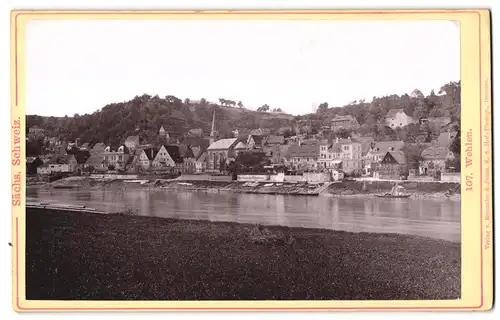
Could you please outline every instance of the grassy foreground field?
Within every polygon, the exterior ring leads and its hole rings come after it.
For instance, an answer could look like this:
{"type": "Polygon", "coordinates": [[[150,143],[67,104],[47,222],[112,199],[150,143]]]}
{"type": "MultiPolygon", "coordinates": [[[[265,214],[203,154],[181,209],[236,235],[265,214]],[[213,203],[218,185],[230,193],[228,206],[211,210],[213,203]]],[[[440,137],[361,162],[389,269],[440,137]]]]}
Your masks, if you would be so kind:
{"type": "Polygon", "coordinates": [[[409,236],[356,233],[322,230],[279,227],[261,227],[231,223],[217,223],[122,215],[116,214],[110,215],[27,209],[26,265],[27,299],[88,300],[207,300],[272,299],[333,299],[337,300],[372,299],[384,300],[401,299],[456,299],[460,297],[460,244],[409,236]]]}

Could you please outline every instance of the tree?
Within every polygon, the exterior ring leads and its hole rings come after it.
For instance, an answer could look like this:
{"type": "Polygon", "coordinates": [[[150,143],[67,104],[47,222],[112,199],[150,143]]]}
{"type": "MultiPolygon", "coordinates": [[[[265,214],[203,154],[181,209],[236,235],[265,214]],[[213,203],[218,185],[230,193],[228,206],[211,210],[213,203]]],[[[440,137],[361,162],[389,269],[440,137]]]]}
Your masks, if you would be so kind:
{"type": "Polygon", "coordinates": [[[328,107],[328,102],[324,102],[319,105],[317,109],[317,113],[323,113],[327,111],[328,107]]]}
{"type": "Polygon", "coordinates": [[[242,102],[240,100],[237,105],[238,105],[239,108],[243,108],[244,106],[242,102]]]}
{"type": "Polygon", "coordinates": [[[287,138],[293,136],[293,134],[292,130],[288,129],[286,129],[283,133],[284,138],[287,138]]]}
{"type": "Polygon", "coordinates": [[[185,104],[189,105],[190,103],[190,99],[188,98],[186,98],[184,102],[185,104]]]}
{"type": "Polygon", "coordinates": [[[343,139],[346,139],[351,136],[351,131],[348,130],[344,128],[340,128],[334,133],[336,137],[343,139]]]}
{"type": "Polygon", "coordinates": [[[461,172],[461,160],[459,156],[457,158],[457,155],[454,159],[450,159],[446,160],[445,164],[445,168],[451,171],[457,172],[461,172]]]}
{"type": "Polygon", "coordinates": [[[461,146],[460,135],[460,131],[459,129],[454,139],[451,144],[449,149],[453,152],[456,158],[460,158],[461,152],[461,146]]]}
{"type": "Polygon", "coordinates": [[[264,105],[258,108],[257,111],[261,112],[265,112],[269,111],[270,107],[266,104],[264,104],[264,105]]]}
{"type": "Polygon", "coordinates": [[[235,163],[232,169],[239,173],[254,172],[262,172],[265,166],[270,164],[270,160],[266,157],[265,153],[261,152],[246,151],[244,152],[240,152],[236,158],[235,163]]]}
{"type": "Polygon", "coordinates": [[[409,144],[405,144],[405,145],[402,149],[403,152],[405,156],[407,164],[409,169],[418,169],[420,164],[423,159],[421,155],[422,150],[424,149],[419,145],[409,144]]]}
{"type": "Polygon", "coordinates": [[[207,104],[207,100],[205,98],[201,98],[200,101],[200,102],[202,105],[206,105],[207,104]]]}

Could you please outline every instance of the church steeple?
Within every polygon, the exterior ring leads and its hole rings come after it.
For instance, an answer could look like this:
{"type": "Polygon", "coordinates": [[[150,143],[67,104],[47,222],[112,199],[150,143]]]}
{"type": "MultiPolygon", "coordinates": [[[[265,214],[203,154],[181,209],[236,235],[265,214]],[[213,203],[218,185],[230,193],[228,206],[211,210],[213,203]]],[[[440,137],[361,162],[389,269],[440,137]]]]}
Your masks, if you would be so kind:
{"type": "Polygon", "coordinates": [[[210,144],[213,144],[217,139],[217,132],[215,128],[215,111],[214,109],[213,115],[211,131],[210,138],[210,144]]]}

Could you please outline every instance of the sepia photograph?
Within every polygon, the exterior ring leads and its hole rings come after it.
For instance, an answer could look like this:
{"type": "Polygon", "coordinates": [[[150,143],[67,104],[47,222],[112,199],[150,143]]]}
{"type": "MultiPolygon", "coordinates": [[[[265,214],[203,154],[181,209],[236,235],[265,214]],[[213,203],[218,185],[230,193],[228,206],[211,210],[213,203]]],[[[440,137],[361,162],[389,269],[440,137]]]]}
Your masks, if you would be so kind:
{"type": "Polygon", "coordinates": [[[18,103],[25,106],[24,119],[12,121],[24,131],[21,165],[25,162],[25,177],[17,176],[26,193],[11,204],[25,208],[25,222],[14,226],[25,229],[22,257],[21,285],[26,301],[394,301],[458,301],[463,298],[463,191],[479,188],[479,176],[462,176],[479,151],[473,142],[482,133],[464,129],[461,54],[463,43],[460,19],[288,19],[220,19],[206,18],[53,18],[31,19],[23,25],[22,90],[18,103]]]}

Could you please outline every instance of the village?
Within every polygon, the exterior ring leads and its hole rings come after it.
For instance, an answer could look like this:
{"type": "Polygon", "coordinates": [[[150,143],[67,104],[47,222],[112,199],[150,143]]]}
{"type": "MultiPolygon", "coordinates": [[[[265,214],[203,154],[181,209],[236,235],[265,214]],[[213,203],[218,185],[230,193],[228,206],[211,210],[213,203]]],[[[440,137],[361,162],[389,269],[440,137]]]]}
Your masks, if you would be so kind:
{"type": "Polygon", "coordinates": [[[73,175],[107,174],[155,176],[173,178],[180,176],[202,178],[225,177],[233,180],[260,181],[269,179],[269,175],[280,173],[283,181],[328,182],[346,178],[380,180],[404,180],[460,182],[460,168],[454,166],[459,155],[449,150],[458,133],[450,128],[450,119],[444,117],[413,119],[401,109],[390,109],[385,118],[385,126],[393,130],[418,123],[422,124],[433,123],[443,128],[438,136],[430,142],[421,141],[412,144],[422,148],[418,163],[409,162],[405,149],[413,145],[400,141],[377,141],[372,137],[359,135],[356,131],[359,127],[357,120],[350,115],[333,117],[330,126],[322,126],[318,133],[313,134],[297,122],[294,135],[286,136],[266,128],[253,129],[235,128],[232,133],[233,138],[221,138],[217,130],[216,111],[213,115],[210,134],[204,137],[202,129],[192,129],[185,137],[172,137],[164,126],[159,127],[157,144],[144,144],[137,134],[130,136],[120,145],[111,145],[101,142],[92,145],[79,139],[69,142],[50,137],[46,131],[35,126],[30,127],[26,140],[43,137],[49,151],[44,154],[27,156],[27,173],[49,181],[73,175]]]}

